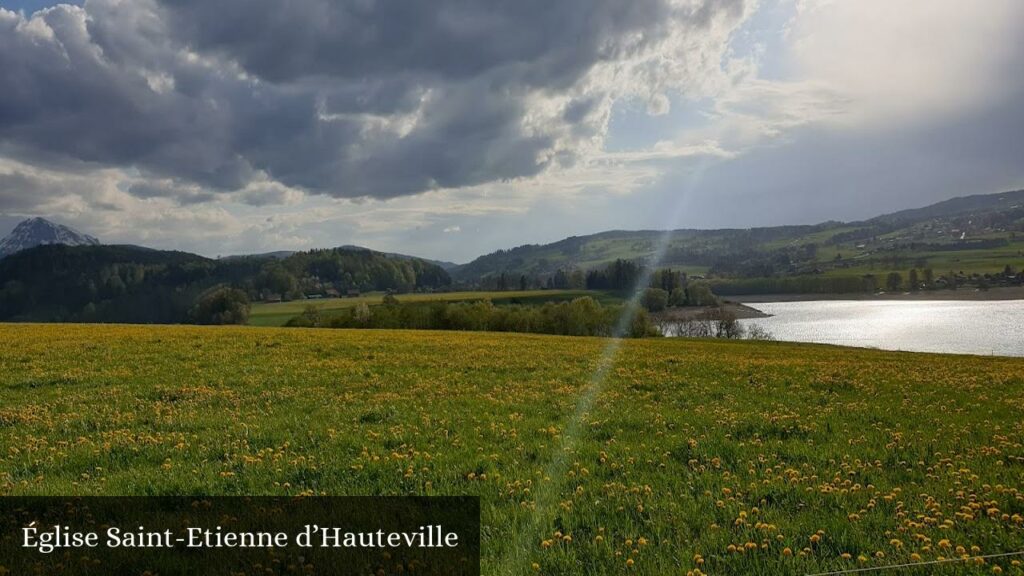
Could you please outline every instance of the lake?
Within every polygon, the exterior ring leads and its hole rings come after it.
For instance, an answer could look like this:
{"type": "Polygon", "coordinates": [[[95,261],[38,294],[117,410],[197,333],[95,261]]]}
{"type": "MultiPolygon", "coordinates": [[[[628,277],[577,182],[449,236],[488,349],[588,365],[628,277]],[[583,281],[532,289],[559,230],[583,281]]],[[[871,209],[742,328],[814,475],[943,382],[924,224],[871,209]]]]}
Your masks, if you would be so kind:
{"type": "Polygon", "coordinates": [[[773,316],[740,321],[746,326],[759,325],[769,330],[777,340],[818,343],[897,350],[988,355],[1024,356],[1024,300],[992,301],[941,301],[873,300],[869,301],[820,301],[753,303],[749,305],[773,316]]]}

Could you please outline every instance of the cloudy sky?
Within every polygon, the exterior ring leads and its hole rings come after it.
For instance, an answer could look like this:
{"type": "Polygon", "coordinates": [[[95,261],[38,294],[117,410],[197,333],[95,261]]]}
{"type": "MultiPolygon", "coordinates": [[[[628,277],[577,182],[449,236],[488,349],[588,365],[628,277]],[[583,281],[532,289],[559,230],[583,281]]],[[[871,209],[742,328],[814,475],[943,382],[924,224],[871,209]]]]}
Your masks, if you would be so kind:
{"type": "Polygon", "coordinates": [[[1019,0],[492,0],[96,0],[60,5],[42,0],[0,0],[0,234],[25,216],[45,216],[113,242],[186,250],[211,255],[356,244],[460,262],[496,249],[616,228],[735,227],[857,219],[955,196],[1024,188],[1024,6],[1019,0]]]}

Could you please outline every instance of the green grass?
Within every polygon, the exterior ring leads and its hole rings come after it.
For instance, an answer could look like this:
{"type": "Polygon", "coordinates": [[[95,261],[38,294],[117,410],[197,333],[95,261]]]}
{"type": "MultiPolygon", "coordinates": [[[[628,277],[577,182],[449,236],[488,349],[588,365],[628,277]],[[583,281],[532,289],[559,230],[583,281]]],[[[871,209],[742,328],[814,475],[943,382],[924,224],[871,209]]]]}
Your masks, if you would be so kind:
{"type": "MultiPolygon", "coordinates": [[[[857,226],[839,226],[790,238],[782,238],[762,243],[758,246],[764,250],[768,250],[789,247],[793,247],[811,243],[819,244],[819,250],[828,250],[833,247],[827,242],[837,234],[851,232],[860,228],[857,226]]],[[[830,255],[834,258],[834,252],[830,255]]]]}
{"type": "MultiPolygon", "coordinates": [[[[528,291],[478,291],[464,292],[401,294],[396,296],[400,303],[455,302],[489,299],[496,304],[513,303],[542,303],[548,301],[561,301],[587,295],[593,296],[604,303],[618,300],[606,293],[582,290],[530,290],[528,291]]],[[[317,306],[324,313],[350,308],[362,303],[372,306],[382,303],[384,293],[370,293],[357,297],[308,300],[299,300],[276,303],[255,303],[252,307],[249,324],[256,326],[283,326],[292,318],[304,311],[307,306],[317,306]]]]}
{"type": "MultiPolygon", "coordinates": [[[[794,344],[651,339],[623,341],[605,380],[593,379],[609,341],[603,339],[483,333],[65,325],[0,325],[0,494],[377,494],[478,495],[482,502],[484,574],[545,574],[684,574],[696,568],[711,574],[803,574],[957,555],[956,547],[992,554],[1024,549],[1024,359],[913,354],[794,344]]],[[[1021,573],[1007,558],[899,573],[991,573],[994,563],[1007,573],[1021,573]]]]}
{"type": "MultiPolygon", "coordinates": [[[[1000,272],[1008,264],[1020,269],[1024,264],[1024,242],[1017,242],[1002,248],[982,250],[938,251],[902,251],[898,253],[907,263],[904,269],[894,270],[905,273],[910,268],[932,268],[937,275],[946,273],[950,271],[970,273],[991,273],[1000,272]],[[925,260],[925,266],[917,266],[916,260],[925,260]]],[[[857,273],[861,274],[872,273],[879,274],[889,273],[891,266],[875,262],[871,264],[830,271],[839,274],[857,273]]],[[[846,259],[851,259],[855,252],[839,249],[846,259]]],[[[879,254],[871,254],[868,258],[880,258],[879,254]]]]}
{"type": "MultiPolygon", "coordinates": [[[[1004,247],[944,251],[926,250],[927,245],[947,243],[955,239],[913,225],[878,237],[877,241],[862,239],[834,244],[830,241],[837,235],[859,230],[860,226],[839,225],[825,229],[803,234],[795,233],[757,244],[757,253],[751,252],[751,257],[763,257],[773,250],[796,249],[812,243],[817,246],[815,259],[798,261],[798,267],[803,273],[819,267],[826,276],[862,276],[868,273],[883,277],[894,270],[906,276],[910,268],[932,268],[936,277],[947,274],[951,271],[969,274],[1001,273],[1007,264],[1019,269],[1024,268],[1024,239],[1012,232],[970,232],[970,240],[1005,238],[1009,243],[1004,247]],[[902,248],[896,252],[900,262],[893,267],[891,245],[894,241],[902,248]],[[842,256],[842,262],[835,261],[837,254],[842,256]]],[[[532,273],[538,270],[553,272],[556,268],[586,270],[603,268],[617,259],[635,260],[650,257],[662,236],[652,232],[638,232],[622,236],[584,238],[577,249],[568,250],[550,246],[535,247],[509,261],[497,259],[492,262],[492,272],[499,270],[532,273]]],[[[706,275],[712,273],[707,261],[685,261],[685,256],[677,255],[677,248],[699,249],[711,253],[728,254],[737,250],[732,241],[737,237],[738,231],[721,230],[698,235],[684,234],[671,240],[666,258],[658,266],[668,267],[694,275],[706,275]]],[[[726,275],[718,278],[725,281],[740,279],[726,275]]]]}

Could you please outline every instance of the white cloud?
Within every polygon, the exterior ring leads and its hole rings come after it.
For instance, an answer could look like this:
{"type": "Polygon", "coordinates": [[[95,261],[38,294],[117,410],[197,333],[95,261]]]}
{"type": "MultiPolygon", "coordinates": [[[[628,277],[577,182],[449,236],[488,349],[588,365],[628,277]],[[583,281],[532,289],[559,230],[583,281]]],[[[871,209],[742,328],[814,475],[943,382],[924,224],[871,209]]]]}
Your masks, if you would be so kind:
{"type": "Polygon", "coordinates": [[[980,4],[955,0],[773,0],[768,1],[772,10],[788,5],[792,18],[773,33],[777,52],[770,57],[781,71],[764,78],[759,67],[765,64],[764,44],[751,45],[748,57],[727,59],[720,75],[705,75],[708,121],[696,129],[681,125],[673,141],[635,152],[637,158],[657,154],[657,149],[684,149],[710,145],[724,161],[761,147],[785,144],[800,131],[811,126],[848,132],[899,130],[986,109],[1024,85],[1024,4],[1013,0],[994,0],[980,4]]]}
{"type": "Polygon", "coordinates": [[[583,161],[602,146],[610,108],[617,99],[640,98],[655,115],[668,112],[667,91],[701,94],[721,81],[721,61],[732,30],[749,14],[749,0],[565,0],[556,7],[528,2],[467,3],[454,0],[397,4],[350,1],[298,0],[282,5],[275,0],[136,0],[90,0],[82,6],[60,5],[29,15],[0,11],[0,83],[20,89],[0,91],[0,135],[6,154],[26,162],[71,161],[136,172],[135,194],[144,198],[177,197],[183,205],[207,201],[215,194],[245,191],[241,200],[262,203],[288,200],[282,189],[345,198],[394,198],[445,188],[469,187],[526,178],[583,161]],[[244,26],[227,25],[244,12],[244,26]]]}
{"type": "MultiPolygon", "coordinates": [[[[66,6],[26,18],[0,9],[0,84],[22,88],[0,94],[0,213],[56,216],[104,239],[196,251],[209,255],[352,244],[460,260],[488,250],[601,227],[662,226],[666,202],[645,197],[654,189],[675,191],[691,165],[717,166],[735,178],[722,213],[731,218],[752,206],[787,208],[810,169],[802,163],[819,139],[876,131],[886,143],[906,128],[988,107],[1024,84],[1024,4],[1011,0],[971,3],[958,0],[761,0],[762,4],[791,6],[792,19],[773,41],[735,50],[736,29],[749,19],[756,3],[731,0],[657,0],[581,2],[594,10],[593,27],[580,29],[584,44],[561,32],[557,13],[534,27],[529,3],[510,5],[503,11],[466,8],[455,2],[407,9],[436,18],[437,35],[409,38],[420,50],[400,50],[387,36],[409,29],[392,20],[379,39],[344,36],[295,7],[312,7],[344,20],[347,3],[298,0],[288,9],[254,10],[254,21],[238,34],[229,17],[244,2],[91,0],[82,8],[66,6]],[[647,148],[605,150],[611,112],[616,103],[631,102],[666,124],[689,104],[704,113],[697,129],[684,123],[646,140],[647,148]],[[789,146],[802,153],[770,155],[771,163],[745,161],[760,150],[789,146]],[[784,186],[769,186],[770,173],[794,176],[784,186]],[[743,203],[744,194],[773,196],[743,203]],[[500,32],[477,40],[481,29],[500,32]],[[327,50],[340,42],[351,51],[327,50]],[[226,17],[193,19],[214,12],[226,17]],[[622,10],[632,21],[615,21],[622,10]],[[778,69],[764,74],[767,61],[778,69]]],[[[828,176],[820,174],[808,185],[822,208],[849,205],[817,192],[828,176]]],[[[692,214],[704,217],[721,190],[708,191],[692,214]]],[[[832,145],[855,158],[861,149],[832,145]]],[[[836,160],[816,155],[823,170],[836,160]]],[[[991,170],[1012,182],[1012,170],[991,170]]],[[[750,208],[749,223],[765,213],[750,208]]]]}
{"type": "Polygon", "coordinates": [[[1020,54],[1024,52],[1024,5],[1017,0],[987,0],[983,2],[966,2],[962,0],[867,0],[845,1],[801,0],[788,35],[795,74],[825,86],[846,100],[846,108],[842,118],[850,126],[866,122],[906,122],[945,115],[987,105],[1006,90],[1006,82],[1021,82],[1020,54]]]}

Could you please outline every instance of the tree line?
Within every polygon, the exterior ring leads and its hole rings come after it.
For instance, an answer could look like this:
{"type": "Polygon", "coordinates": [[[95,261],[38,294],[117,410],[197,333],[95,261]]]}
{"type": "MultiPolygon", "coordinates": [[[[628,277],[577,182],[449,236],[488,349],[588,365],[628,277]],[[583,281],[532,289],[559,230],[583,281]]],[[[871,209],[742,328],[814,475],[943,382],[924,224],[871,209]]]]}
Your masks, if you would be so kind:
{"type": "Polygon", "coordinates": [[[774,340],[774,336],[766,329],[756,324],[748,326],[742,325],[733,313],[722,308],[709,308],[694,316],[682,318],[674,318],[670,317],[660,318],[655,323],[660,333],[665,336],[696,338],[744,339],[755,340],[774,340]]]}
{"type": "Polygon", "coordinates": [[[251,285],[254,290],[277,295],[285,299],[297,299],[306,294],[319,294],[331,289],[342,292],[351,290],[368,291],[392,291],[400,293],[443,288],[452,284],[448,273],[438,265],[418,259],[388,255],[364,249],[336,248],[299,252],[280,260],[271,260],[264,264],[251,285]]]}
{"type": "Polygon", "coordinates": [[[586,296],[566,302],[548,302],[542,305],[518,305],[496,306],[489,299],[470,302],[397,303],[397,299],[386,299],[382,305],[368,306],[364,303],[326,316],[316,305],[311,305],[301,314],[288,322],[288,326],[299,327],[402,329],[512,332],[537,333],[582,336],[614,336],[622,318],[631,314],[631,319],[621,336],[636,337],[654,336],[658,333],[645,310],[626,311],[623,305],[603,305],[593,298],[586,296]]]}
{"type": "Polygon", "coordinates": [[[118,322],[133,323],[238,323],[247,318],[249,302],[274,297],[281,299],[328,295],[352,290],[388,290],[398,292],[445,289],[451,282],[449,275],[440,266],[420,260],[391,256],[367,250],[322,250],[298,253],[283,259],[268,257],[244,257],[213,260],[192,254],[127,246],[81,246],[47,245],[23,251],[0,260],[0,321],[118,322]]]}

